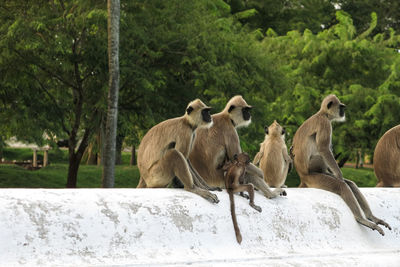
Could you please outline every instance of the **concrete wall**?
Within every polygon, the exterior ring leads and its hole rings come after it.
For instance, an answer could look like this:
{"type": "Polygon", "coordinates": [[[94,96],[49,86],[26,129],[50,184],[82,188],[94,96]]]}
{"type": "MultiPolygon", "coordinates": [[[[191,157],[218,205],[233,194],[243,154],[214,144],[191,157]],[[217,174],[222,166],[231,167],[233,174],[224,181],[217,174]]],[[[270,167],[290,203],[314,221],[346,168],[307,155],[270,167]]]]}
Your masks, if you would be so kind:
{"type": "Polygon", "coordinates": [[[257,192],[255,201],[263,210],[261,214],[249,207],[247,199],[235,196],[238,221],[243,237],[242,245],[237,244],[230,215],[228,194],[224,191],[218,193],[220,204],[212,204],[198,196],[179,189],[92,189],[62,190],[36,189],[0,189],[0,266],[26,265],[109,266],[157,266],[162,265],[181,266],[189,264],[193,266],[318,266],[331,265],[380,266],[400,266],[400,189],[378,188],[362,189],[375,215],[387,221],[393,227],[392,231],[385,229],[385,237],[358,224],[343,201],[337,196],[328,192],[315,189],[288,188],[288,196],[269,200],[257,192]]]}

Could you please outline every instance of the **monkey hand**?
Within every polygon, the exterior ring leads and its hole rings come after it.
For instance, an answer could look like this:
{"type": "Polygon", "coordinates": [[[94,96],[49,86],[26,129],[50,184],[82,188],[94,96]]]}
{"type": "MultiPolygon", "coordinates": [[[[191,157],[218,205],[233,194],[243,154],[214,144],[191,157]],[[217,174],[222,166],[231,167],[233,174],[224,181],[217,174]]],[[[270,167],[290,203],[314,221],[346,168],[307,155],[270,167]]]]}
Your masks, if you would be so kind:
{"type": "Polygon", "coordinates": [[[283,190],[280,194],[280,196],[287,196],[287,194],[285,190],[283,190]]]}
{"type": "Polygon", "coordinates": [[[259,212],[263,212],[262,211],[261,207],[254,204],[255,203],[250,203],[250,206],[259,212]]]}

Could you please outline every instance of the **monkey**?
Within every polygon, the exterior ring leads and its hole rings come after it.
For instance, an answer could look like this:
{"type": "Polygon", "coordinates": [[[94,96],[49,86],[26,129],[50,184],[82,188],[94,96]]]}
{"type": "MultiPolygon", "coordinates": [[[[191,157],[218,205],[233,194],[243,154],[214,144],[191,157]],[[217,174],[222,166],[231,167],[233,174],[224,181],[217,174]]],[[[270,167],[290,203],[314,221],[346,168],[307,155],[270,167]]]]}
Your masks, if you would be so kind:
{"type": "Polygon", "coordinates": [[[250,158],[247,153],[242,152],[239,155],[235,154],[232,162],[226,162],[222,169],[225,171],[225,175],[224,179],[226,189],[230,199],[230,205],[231,215],[236,237],[238,243],[241,244],[242,238],[238,225],[235,210],[234,193],[247,191],[250,199],[249,205],[259,212],[263,211],[260,206],[255,205],[254,200],[254,187],[251,183],[247,184],[243,184],[246,167],[250,164],[250,158]]]}
{"type": "MultiPolygon", "coordinates": [[[[248,105],[241,95],[237,95],[230,99],[222,112],[212,115],[213,124],[211,127],[198,129],[191,153],[189,155],[189,159],[193,166],[199,173],[206,183],[210,186],[224,187],[224,174],[222,167],[226,161],[232,160],[234,155],[241,153],[240,140],[236,129],[242,127],[248,126],[251,122],[251,112],[252,106],[248,105]]],[[[251,183],[258,189],[268,198],[273,198],[279,195],[285,195],[286,193],[283,189],[279,188],[271,191],[268,185],[264,182],[263,172],[251,163],[246,167],[245,178],[245,183],[251,183]]]]}
{"type": "Polygon", "coordinates": [[[377,144],[375,148],[373,161],[374,171],[376,176],[378,180],[377,187],[400,187],[400,125],[397,125],[386,132],[380,139],[377,144]]]}
{"type": "Polygon", "coordinates": [[[301,183],[299,187],[311,187],[329,191],[338,194],[345,202],[352,212],[357,222],[365,226],[377,231],[384,236],[384,231],[378,225],[382,225],[391,230],[391,227],[384,221],[374,216],[365,198],[354,182],[343,177],[342,173],[335,160],[331,149],[332,127],[331,123],[334,121],[345,122],[345,110],[346,106],[334,95],[328,95],[323,100],[319,111],[306,120],[297,130],[294,136],[291,153],[294,158],[294,162],[295,168],[300,177],[301,183]],[[366,218],[363,217],[360,207],[364,213],[366,218]]]}
{"type": "Polygon", "coordinates": [[[259,165],[261,170],[263,171],[265,182],[271,187],[279,188],[280,187],[286,187],[284,184],[288,173],[291,167],[292,160],[289,156],[287,151],[287,147],[285,143],[285,129],[275,120],[269,127],[265,125],[265,140],[260,145],[260,151],[256,155],[252,164],[259,165]]]}
{"type": "Polygon", "coordinates": [[[140,179],[137,188],[161,188],[166,187],[176,176],[183,184],[185,190],[197,194],[214,203],[218,203],[219,201],[216,195],[210,192],[203,186],[205,182],[193,182],[198,178],[198,174],[193,168],[188,158],[190,152],[195,138],[195,132],[202,128],[210,127],[213,123],[210,113],[210,107],[206,106],[201,100],[197,99],[189,103],[183,116],[166,120],[152,127],[144,136],[139,146],[138,153],[138,166],[140,174],[140,179]]]}

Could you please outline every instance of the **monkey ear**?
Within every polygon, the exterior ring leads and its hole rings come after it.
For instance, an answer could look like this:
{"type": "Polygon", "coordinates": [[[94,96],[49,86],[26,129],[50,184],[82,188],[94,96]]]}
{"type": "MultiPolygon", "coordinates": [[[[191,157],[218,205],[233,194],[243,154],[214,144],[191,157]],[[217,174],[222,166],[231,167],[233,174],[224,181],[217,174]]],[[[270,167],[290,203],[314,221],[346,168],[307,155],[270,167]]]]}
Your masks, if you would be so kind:
{"type": "Polygon", "coordinates": [[[193,108],[193,107],[189,106],[186,111],[187,111],[188,116],[194,109],[193,108]]]}
{"type": "Polygon", "coordinates": [[[265,126],[264,129],[265,132],[268,136],[269,133],[268,126],[265,126]]]}
{"type": "Polygon", "coordinates": [[[328,109],[330,109],[331,105],[332,107],[333,101],[330,101],[327,106],[328,109]]]}
{"type": "Polygon", "coordinates": [[[229,114],[235,107],[234,105],[231,105],[228,110],[229,114]]]}

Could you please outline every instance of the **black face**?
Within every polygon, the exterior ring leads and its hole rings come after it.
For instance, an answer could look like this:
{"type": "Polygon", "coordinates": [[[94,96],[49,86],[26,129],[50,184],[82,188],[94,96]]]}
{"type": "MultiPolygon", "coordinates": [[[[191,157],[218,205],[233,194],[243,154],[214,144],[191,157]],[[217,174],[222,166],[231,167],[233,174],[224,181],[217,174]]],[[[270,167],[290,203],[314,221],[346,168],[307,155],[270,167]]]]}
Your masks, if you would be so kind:
{"type": "Polygon", "coordinates": [[[340,104],[339,109],[339,114],[342,118],[345,114],[345,110],[346,106],[344,104],[340,104]]]}
{"type": "Polygon", "coordinates": [[[250,113],[251,107],[245,107],[243,108],[242,109],[242,115],[244,120],[249,120],[251,119],[251,115],[250,113]]]}
{"type": "Polygon", "coordinates": [[[201,113],[202,117],[204,122],[210,123],[211,121],[210,108],[206,108],[202,110],[201,113]]]}
{"type": "Polygon", "coordinates": [[[268,126],[265,126],[264,129],[265,132],[268,136],[269,133],[268,126]]]}

